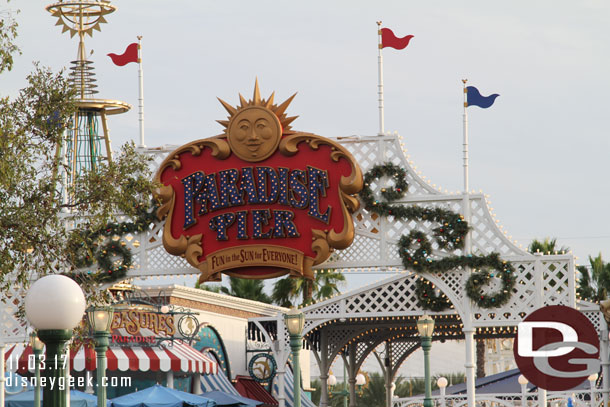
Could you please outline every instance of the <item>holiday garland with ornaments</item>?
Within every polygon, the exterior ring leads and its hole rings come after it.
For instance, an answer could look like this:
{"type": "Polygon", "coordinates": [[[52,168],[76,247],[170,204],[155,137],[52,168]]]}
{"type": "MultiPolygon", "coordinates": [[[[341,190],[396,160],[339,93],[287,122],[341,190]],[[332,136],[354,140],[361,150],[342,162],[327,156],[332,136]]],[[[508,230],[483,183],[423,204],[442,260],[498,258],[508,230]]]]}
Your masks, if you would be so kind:
{"type": "Polygon", "coordinates": [[[72,232],[71,247],[73,255],[72,262],[76,269],[89,268],[97,262],[98,270],[89,270],[85,273],[79,272],[64,273],[79,283],[110,283],[122,280],[126,277],[127,272],[133,263],[132,253],[123,240],[125,235],[144,232],[155,220],[156,209],[153,205],[152,210],[145,206],[137,207],[137,217],[132,221],[110,223],[98,230],[79,229],[72,232]]]}
{"type": "MultiPolygon", "coordinates": [[[[456,255],[439,258],[433,256],[433,246],[427,235],[420,230],[412,230],[409,234],[401,236],[398,245],[399,254],[405,268],[424,273],[440,273],[467,267],[477,271],[470,275],[465,286],[467,296],[481,308],[490,308],[499,307],[509,302],[515,283],[515,270],[511,263],[500,259],[499,254],[493,253],[485,256],[471,255],[456,255]],[[490,284],[494,278],[500,279],[501,287],[497,292],[487,293],[484,288],[490,284]]],[[[405,170],[391,163],[385,163],[371,168],[364,176],[364,186],[359,195],[366,210],[380,216],[391,217],[397,220],[423,221],[438,225],[432,229],[433,238],[439,249],[450,251],[463,248],[466,235],[470,227],[461,215],[452,211],[440,208],[398,204],[393,203],[405,196],[408,187],[405,170]],[[376,197],[370,185],[383,178],[393,179],[394,186],[381,189],[380,197],[376,197]]],[[[446,296],[437,294],[434,284],[422,278],[416,285],[416,294],[419,306],[432,311],[443,311],[452,305],[446,296]]]]}

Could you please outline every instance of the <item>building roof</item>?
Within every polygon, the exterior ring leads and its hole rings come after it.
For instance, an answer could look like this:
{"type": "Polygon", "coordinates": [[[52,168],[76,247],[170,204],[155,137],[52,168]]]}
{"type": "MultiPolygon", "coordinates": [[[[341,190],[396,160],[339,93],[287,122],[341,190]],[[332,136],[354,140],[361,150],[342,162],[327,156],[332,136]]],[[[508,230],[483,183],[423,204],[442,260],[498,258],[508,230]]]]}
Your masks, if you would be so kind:
{"type": "Polygon", "coordinates": [[[245,397],[263,402],[262,407],[274,407],[279,405],[276,399],[264,389],[262,385],[257,382],[252,378],[248,376],[239,376],[239,374],[236,378],[235,387],[240,394],[245,397]]]}

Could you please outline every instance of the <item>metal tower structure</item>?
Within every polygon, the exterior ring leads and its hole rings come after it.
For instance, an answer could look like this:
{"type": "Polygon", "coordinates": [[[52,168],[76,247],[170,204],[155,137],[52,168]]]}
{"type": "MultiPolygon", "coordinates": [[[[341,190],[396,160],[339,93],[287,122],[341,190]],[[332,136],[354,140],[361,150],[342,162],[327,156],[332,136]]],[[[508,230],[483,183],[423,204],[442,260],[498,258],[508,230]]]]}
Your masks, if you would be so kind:
{"type": "MultiPolygon", "coordinates": [[[[92,37],[94,30],[101,31],[100,25],[107,22],[105,16],[115,11],[116,7],[103,0],[80,0],[74,1],[62,0],[44,7],[57,19],[56,25],[62,26],[62,33],[69,32],[71,38],[77,35],[79,39],[77,57],[75,61],[71,61],[70,74],[70,81],[77,91],[77,110],[71,121],[62,144],[57,146],[57,154],[63,161],[63,166],[66,170],[63,178],[64,186],[72,185],[77,177],[83,172],[96,169],[102,161],[112,162],[111,144],[108,130],[107,119],[108,115],[124,113],[131,109],[131,105],[121,101],[96,98],[97,90],[93,61],[89,60],[85,49],[85,35],[92,37]]],[[[70,201],[68,197],[64,189],[64,199],[70,201]]]]}

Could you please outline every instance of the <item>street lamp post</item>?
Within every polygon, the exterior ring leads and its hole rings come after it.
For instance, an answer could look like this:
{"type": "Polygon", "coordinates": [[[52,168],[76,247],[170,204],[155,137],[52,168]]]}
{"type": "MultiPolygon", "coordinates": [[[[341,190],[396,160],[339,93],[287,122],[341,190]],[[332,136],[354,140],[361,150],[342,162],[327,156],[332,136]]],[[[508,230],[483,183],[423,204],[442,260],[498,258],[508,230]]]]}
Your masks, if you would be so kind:
{"type": "Polygon", "coordinates": [[[293,377],[294,382],[293,386],[294,390],[294,407],[301,407],[301,397],[299,353],[302,347],[302,333],[304,326],[305,319],[304,314],[294,307],[290,311],[285,314],[285,322],[290,338],[290,347],[292,352],[294,372],[293,377]]]}
{"type": "Polygon", "coordinates": [[[437,380],[437,384],[440,390],[440,393],[441,407],[445,407],[446,405],[446,398],[445,400],[446,395],[445,390],[446,392],[446,387],[448,384],[448,380],[444,377],[439,377],[437,380]]]}
{"type": "Polygon", "coordinates": [[[348,407],[348,402],[349,392],[348,387],[347,370],[345,360],[344,358],[343,371],[344,371],[343,380],[343,391],[342,389],[343,397],[343,407],[348,407]]]}
{"type": "Polygon", "coordinates": [[[527,385],[529,381],[528,380],[524,375],[520,375],[518,378],[518,383],[520,384],[521,388],[521,403],[522,407],[524,407],[527,405],[526,392],[527,385]]]}
{"type": "Polygon", "coordinates": [[[35,376],[36,380],[34,394],[34,407],[40,407],[40,356],[42,353],[44,345],[40,340],[35,332],[30,333],[30,345],[33,351],[34,356],[35,370],[35,376]]]}
{"type": "Polygon", "coordinates": [[[104,381],[106,373],[106,354],[109,344],[110,329],[113,317],[113,310],[109,307],[97,308],[99,307],[92,307],[87,310],[87,319],[95,341],[95,348],[97,359],[97,364],[96,368],[97,376],[97,407],[106,407],[106,389],[104,381]]]}
{"type": "MultiPolygon", "coordinates": [[[[344,373],[343,380],[343,385],[341,389],[337,390],[331,390],[331,394],[335,396],[341,396],[343,399],[343,407],[348,407],[348,400],[349,392],[347,386],[347,371],[345,362],[343,368],[344,373]]],[[[328,382],[329,385],[334,386],[337,384],[337,380],[335,376],[331,375],[328,382]]]]}
{"type": "Polygon", "coordinates": [[[43,407],[66,407],[67,402],[68,386],[66,382],[65,367],[69,362],[61,358],[64,354],[65,344],[72,338],[72,331],[81,321],[86,305],[85,298],[80,286],[73,280],[63,275],[49,275],[39,279],[31,286],[26,295],[25,302],[25,312],[28,320],[38,331],[38,337],[46,346],[46,354],[44,375],[47,383],[43,391],[43,407]]]}
{"type": "Polygon", "coordinates": [[[421,345],[424,352],[425,385],[425,396],[423,406],[426,407],[433,407],[433,403],[431,397],[431,382],[430,371],[429,352],[431,348],[431,339],[434,328],[434,320],[426,314],[425,314],[417,320],[417,326],[421,339],[421,345]]]}
{"type": "Polygon", "coordinates": [[[595,384],[598,378],[598,373],[593,373],[595,374],[591,374],[588,378],[590,385],[590,405],[591,407],[595,407],[597,404],[595,398],[595,384]]]}

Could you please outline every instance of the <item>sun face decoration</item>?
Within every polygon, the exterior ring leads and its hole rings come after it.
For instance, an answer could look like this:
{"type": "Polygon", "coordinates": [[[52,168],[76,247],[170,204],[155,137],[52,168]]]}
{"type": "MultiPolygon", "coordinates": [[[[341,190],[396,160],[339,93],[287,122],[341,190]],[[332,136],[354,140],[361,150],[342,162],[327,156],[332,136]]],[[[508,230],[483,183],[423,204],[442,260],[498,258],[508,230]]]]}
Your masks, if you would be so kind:
{"type": "Polygon", "coordinates": [[[226,128],[224,134],[233,153],[243,160],[250,162],[258,162],[264,160],[273,154],[278,148],[282,135],[293,134],[289,124],[299,116],[287,117],[285,111],[296,94],[292,96],[278,106],[273,104],[274,94],[273,92],[267,100],[261,98],[258,84],[256,80],[253,98],[249,102],[240,94],[240,106],[234,107],[222,100],[218,99],[229,114],[228,120],[218,122],[226,128]]]}

